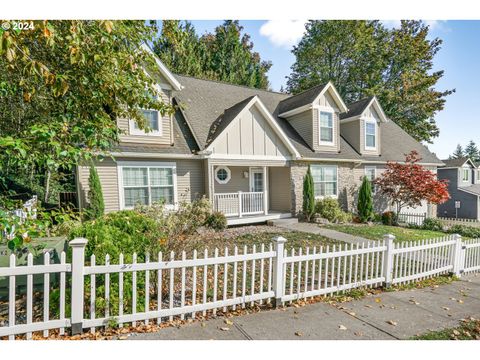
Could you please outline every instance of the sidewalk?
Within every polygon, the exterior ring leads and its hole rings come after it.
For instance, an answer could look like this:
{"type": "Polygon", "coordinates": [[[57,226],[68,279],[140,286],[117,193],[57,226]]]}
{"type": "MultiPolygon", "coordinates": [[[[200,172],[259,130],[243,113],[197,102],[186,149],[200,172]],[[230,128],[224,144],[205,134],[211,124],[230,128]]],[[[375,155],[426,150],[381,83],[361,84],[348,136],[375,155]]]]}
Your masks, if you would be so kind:
{"type": "Polygon", "coordinates": [[[461,319],[471,317],[480,318],[480,274],[476,276],[465,276],[462,280],[438,287],[394,292],[388,292],[335,306],[325,303],[318,303],[296,308],[291,307],[230,318],[234,325],[226,325],[223,317],[203,322],[196,322],[178,327],[165,328],[155,333],[133,334],[127,339],[136,340],[207,340],[211,339],[222,340],[306,340],[356,340],[406,339],[430,331],[457,326],[461,319]]]}
{"type": "Polygon", "coordinates": [[[289,218],[287,219],[281,219],[272,221],[272,224],[277,227],[308,233],[317,234],[327,237],[331,239],[348,243],[356,244],[360,244],[364,242],[375,241],[360,237],[321,227],[314,223],[300,222],[295,218],[289,218]]]}

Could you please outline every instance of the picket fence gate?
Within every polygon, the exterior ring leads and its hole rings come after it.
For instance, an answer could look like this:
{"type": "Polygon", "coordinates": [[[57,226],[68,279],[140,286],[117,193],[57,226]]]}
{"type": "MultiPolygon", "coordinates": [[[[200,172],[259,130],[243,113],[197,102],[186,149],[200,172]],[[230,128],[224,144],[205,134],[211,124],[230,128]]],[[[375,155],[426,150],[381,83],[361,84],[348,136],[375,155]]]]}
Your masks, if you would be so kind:
{"type": "Polygon", "coordinates": [[[164,257],[161,252],[153,259],[148,255],[142,256],[142,262],[135,253],[127,263],[122,253],[114,264],[108,255],[102,260],[93,256],[85,263],[86,239],[77,238],[68,243],[72,249],[72,262],[67,264],[65,252],[60,255],[60,264],[51,264],[49,253],[44,253],[44,265],[34,265],[32,253],[28,255],[26,266],[16,266],[14,254],[10,259],[10,266],[0,268],[0,277],[9,277],[8,321],[0,322],[0,336],[15,339],[16,335],[25,334],[27,339],[32,338],[32,333],[42,331],[45,338],[55,328],[63,335],[66,328],[71,328],[71,334],[78,334],[89,328],[93,332],[100,327],[153,322],[159,323],[177,318],[181,319],[198,317],[256,304],[273,303],[279,305],[306,298],[343,292],[356,288],[402,284],[448,273],[460,274],[480,271],[480,239],[462,241],[461,235],[452,235],[436,239],[394,243],[394,235],[385,235],[383,241],[360,244],[347,244],[285,250],[285,237],[274,237],[272,244],[240,249],[234,246],[233,253],[227,247],[221,252],[217,249],[211,255],[206,249],[202,254],[195,251],[189,257],[183,251],[178,259],[173,252],[164,257]],[[41,306],[34,303],[33,276],[44,276],[43,294],[41,306]],[[16,280],[18,276],[27,276],[26,297],[20,301],[16,294],[16,280]],[[58,287],[51,289],[50,275],[58,274],[58,287]],[[26,318],[17,322],[17,316],[26,312],[26,318]],[[51,293],[59,294],[51,299],[51,293]]]}

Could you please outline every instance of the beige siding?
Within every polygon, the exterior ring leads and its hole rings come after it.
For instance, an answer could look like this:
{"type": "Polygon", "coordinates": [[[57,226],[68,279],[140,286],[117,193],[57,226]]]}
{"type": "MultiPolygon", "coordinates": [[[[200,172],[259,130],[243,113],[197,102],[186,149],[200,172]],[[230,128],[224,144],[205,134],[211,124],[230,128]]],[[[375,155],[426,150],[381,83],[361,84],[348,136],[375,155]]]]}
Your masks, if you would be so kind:
{"type": "Polygon", "coordinates": [[[288,120],[293,127],[311,148],[313,148],[313,114],[312,110],[308,110],[302,113],[289,117],[288,120]]]}
{"type": "MultiPolygon", "coordinates": [[[[119,137],[121,142],[130,143],[158,144],[167,145],[172,144],[171,129],[171,116],[166,115],[161,118],[162,136],[142,135],[131,135],[129,127],[129,120],[124,118],[118,119],[117,121],[119,128],[125,133],[119,137]]],[[[170,91],[166,90],[162,90],[162,100],[166,103],[170,103],[170,91]]]]}
{"type": "MultiPolygon", "coordinates": [[[[107,158],[102,161],[97,163],[95,166],[100,179],[104,198],[105,210],[107,212],[114,211],[119,209],[118,176],[116,163],[111,159],[107,158]]],[[[87,202],[89,187],[88,179],[89,177],[89,166],[78,166],[78,185],[80,201],[80,208],[83,209],[87,206],[88,200],[87,202]]]]}
{"type": "Polygon", "coordinates": [[[361,154],[370,155],[379,155],[380,153],[381,145],[380,141],[381,137],[381,124],[377,119],[377,136],[376,134],[377,149],[375,150],[369,150],[365,149],[365,121],[366,120],[363,119],[359,120],[360,124],[360,142],[361,154]]]}
{"type": "Polygon", "coordinates": [[[340,122],[340,130],[342,135],[350,145],[352,145],[356,151],[361,152],[360,135],[360,121],[352,121],[344,123],[340,122]]]}
{"type": "MultiPolygon", "coordinates": [[[[249,167],[245,166],[241,167],[235,166],[228,166],[231,172],[231,178],[229,182],[225,184],[220,184],[216,181],[214,176],[213,182],[214,180],[214,193],[229,193],[233,192],[242,191],[246,192],[250,191],[249,184],[249,178],[245,178],[243,175],[244,171],[249,172],[249,167]]],[[[215,171],[216,166],[213,170],[215,171]]]]}
{"type": "Polygon", "coordinates": [[[222,134],[216,139],[212,150],[215,154],[238,155],[271,156],[286,157],[291,155],[280,138],[271,127],[255,106],[242,114],[242,116],[234,120],[222,134]]]}
{"type": "Polygon", "coordinates": [[[291,202],[290,179],[290,168],[286,167],[273,167],[269,169],[269,194],[270,210],[279,211],[289,212],[291,208],[291,202]]]}
{"type": "MultiPolygon", "coordinates": [[[[201,160],[164,160],[159,159],[158,162],[175,162],[177,167],[177,197],[178,201],[190,201],[205,194],[203,164],[201,160]]],[[[106,159],[96,164],[97,171],[101,182],[106,212],[108,212],[120,210],[120,202],[118,180],[117,163],[110,159],[106,159]]],[[[87,203],[89,166],[79,166],[78,171],[79,189],[80,193],[81,207],[85,208],[87,203]]],[[[139,163],[144,162],[153,162],[153,159],[136,159],[139,163]]],[[[132,159],[121,158],[117,158],[116,161],[132,161],[132,159]]]]}

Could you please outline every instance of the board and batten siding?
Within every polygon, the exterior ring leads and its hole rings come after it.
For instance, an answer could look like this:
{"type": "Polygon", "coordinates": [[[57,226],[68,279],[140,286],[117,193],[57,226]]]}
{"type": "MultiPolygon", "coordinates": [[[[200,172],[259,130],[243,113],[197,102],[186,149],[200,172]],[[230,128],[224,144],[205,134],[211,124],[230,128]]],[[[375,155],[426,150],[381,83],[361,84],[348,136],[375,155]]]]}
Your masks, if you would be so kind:
{"type": "MultiPolygon", "coordinates": [[[[156,160],[148,159],[142,159],[116,158],[117,161],[138,161],[139,164],[146,162],[150,163],[156,161],[161,162],[172,162],[176,163],[177,181],[177,198],[179,202],[185,201],[189,202],[204,195],[205,193],[203,163],[201,160],[180,160],[160,159],[156,160]]],[[[117,163],[111,159],[105,159],[95,164],[100,180],[104,197],[105,209],[106,212],[116,211],[120,210],[120,193],[123,189],[119,189],[117,163]]],[[[89,166],[78,166],[78,188],[80,195],[80,209],[87,207],[87,199],[89,188],[88,184],[89,170],[89,166]]]]}
{"type": "Polygon", "coordinates": [[[270,210],[288,212],[291,210],[291,200],[290,177],[290,167],[273,167],[269,169],[269,194],[270,210]]]}
{"type": "Polygon", "coordinates": [[[270,126],[267,121],[254,105],[249,110],[245,112],[238,118],[233,121],[219,136],[215,141],[212,151],[215,154],[238,155],[287,157],[291,155],[283,142],[270,126]]]}
{"type": "MultiPolygon", "coordinates": [[[[146,135],[130,135],[129,119],[123,118],[118,119],[117,122],[118,126],[123,133],[120,137],[120,141],[126,143],[135,143],[152,144],[169,145],[173,142],[172,139],[172,127],[171,129],[172,120],[171,116],[166,114],[161,119],[161,135],[155,136],[146,134],[146,135]]],[[[168,90],[162,89],[161,93],[162,95],[162,101],[168,104],[172,103],[171,102],[171,92],[168,90]]]]}

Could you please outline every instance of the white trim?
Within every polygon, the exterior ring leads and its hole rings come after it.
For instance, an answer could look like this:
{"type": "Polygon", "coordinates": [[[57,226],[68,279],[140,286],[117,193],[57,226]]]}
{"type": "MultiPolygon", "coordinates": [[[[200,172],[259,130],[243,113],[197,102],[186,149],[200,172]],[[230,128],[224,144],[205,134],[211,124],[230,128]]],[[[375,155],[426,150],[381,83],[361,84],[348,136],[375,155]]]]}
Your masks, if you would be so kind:
{"type": "Polygon", "coordinates": [[[373,117],[369,118],[361,118],[364,122],[364,146],[365,150],[377,150],[378,146],[378,125],[376,119],[373,117]],[[375,134],[374,133],[375,139],[375,147],[367,146],[367,123],[374,124],[374,128],[375,134]]]}
{"type": "Polygon", "coordinates": [[[231,171],[228,166],[220,165],[221,166],[216,166],[214,172],[214,177],[218,184],[227,184],[231,179],[231,171]],[[218,178],[218,171],[223,169],[227,172],[227,176],[225,180],[222,180],[218,178]]]}
{"type": "Polygon", "coordinates": [[[151,54],[155,60],[156,63],[161,73],[169,82],[172,86],[174,90],[180,91],[183,87],[174,76],[163,63],[147,44],[142,44],[142,48],[151,54]]]}
{"type": "Polygon", "coordinates": [[[313,105],[314,104],[308,104],[288,111],[280,114],[277,116],[282,117],[290,117],[299,114],[308,110],[312,109],[313,105]]]}
{"type": "MultiPolygon", "coordinates": [[[[254,189],[254,179],[253,174],[256,173],[261,173],[262,175],[262,181],[264,181],[263,176],[263,167],[249,167],[249,186],[250,192],[256,192],[254,189]]],[[[263,187],[263,191],[261,192],[265,192],[266,188],[266,184],[264,182],[263,187]]]]}
{"type": "Polygon", "coordinates": [[[383,122],[388,122],[389,120],[385,114],[376,96],[375,95],[366,107],[365,107],[363,112],[361,114],[354,116],[345,118],[340,121],[343,123],[345,123],[353,121],[358,120],[363,117],[365,111],[373,105],[380,116],[380,121],[383,122]]]}
{"type": "Polygon", "coordinates": [[[322,91],[320,93],[315,99],[312,103],[317,103],[319,100],[321,96],[322,96],[329,90],[333,91],[334,96],[333,97],[334,100],[339,106],[340,113],[348,111],[348,108],[344,102],[340,95],[331,81],[329,81],[322,91]]]}
{"type": "MultiPolygon", "coordinates": [[[[131,119],[129,119],[129,135],[132,136],[145,136],[158,137],[162,137],[163,135],[163,128],[162,119],[161,115],[159,111],[157,111],[158,115],[158,125],[159,129],[157,130],[151,130],[148,132],[142,129],[135,129],[135,124],[136,124],[135,120],[131,119]]],[[[141,110],[151,111],[155,111],[157,110],[149,109],[142,109],[141,110]]]]}
{"type": "Polygon", "coordinates": [[[153,158],[161,160],[162,159],[198,159],[200,160],[204,158],[203,156],[192,154],[186,154],[158,153],[128,152],[113,152],[109,154],[115,157],[138,158],[153,158]]]}
{"type": "MultiPolygon", "coordinates": [[[[300,155],[297,150],[293,145],[281,128],[257,95],[255,95],[249,103],[245,105],[241,112],[234,118],[222,132],[228,131],[233,125],[235,121],[239,118],[255,104],[257,104],[258,108],[261,113],[265,118],[274,131],[280,138],[287,147],[290,152],[297,158],[300,158],[300,155]]],[[[203,151],[211,151],[221,136],[217,136],[203,151]]]]}
{"type": "Polygon", "coordinates": [[[480,197],[480,194],[466,190],[464,187],[458,187],[458,190],[460,190],[467,193],[474,195],[478,197],[480,197]]]}
{"type": "Polygon", "coordinates": [[[319,145],[328,146],[333,146],[333,148],[336,144],[336,140],[335,142],[336,137],[335,126],[335,111],[334,109],[330,107],[320,106],[316,106],[314,107],[318,112],[318,139],[319,145]],[[332,141],[322,141],[321,138],[321,122],[320,118],[321,112],[328,113],[330,113],[332,117],[332,141]]]}
{"type": "Polygon", "coordinates": [[[247,155],[225,154],[212,154],[210,155],[205,155],[206,158],[214,159],[237,160],[253,160],[251,161],[258,160],[281,161],[292,160],[292,157],[275,156],[253,155],[247,155]]]}
{"type": "MultiPolygon", "coordinates": [[[[161,162],[149,161],[145,162],[139,161],[117,161],[117,174],[119,197],[119,206],[120,210],[133,209],[133,207],[129,207],[125,206],[124,192],[123,177],[123,167],[156,168],[172,168],[173,195],[173,204],[167,204],[164,206],[168,209],[176,209],[178,206],[177,183],[177,167],[175,162],[161,162]]],[[[150,178],[147,179],[150,181],[150,178]]]]}
{"type": "MultiPolygon", "coordinates": [[[[364,176],[367,176],[367,169],[373,169],[374,171],[374,180],[377,176],[377,167],[374,165],[367,165],[365,166],[364,167],[364,176]]],[[[374,188],[372,188],[372,193],[374,194],[376,193],[376,189],[374,188]]],[[[371,183],[372,180],[369,179],[371,183]]]]}

